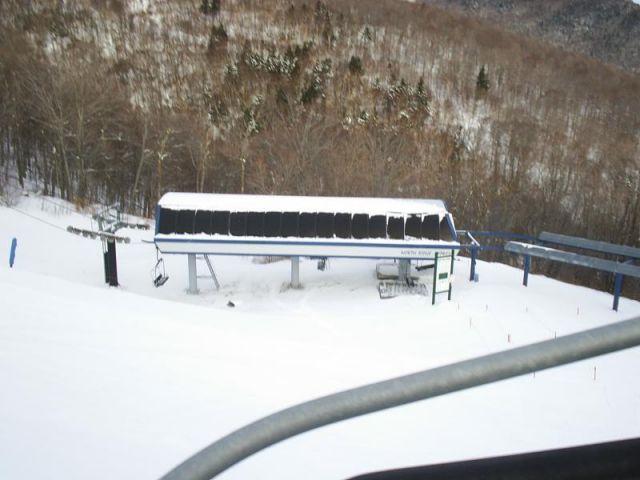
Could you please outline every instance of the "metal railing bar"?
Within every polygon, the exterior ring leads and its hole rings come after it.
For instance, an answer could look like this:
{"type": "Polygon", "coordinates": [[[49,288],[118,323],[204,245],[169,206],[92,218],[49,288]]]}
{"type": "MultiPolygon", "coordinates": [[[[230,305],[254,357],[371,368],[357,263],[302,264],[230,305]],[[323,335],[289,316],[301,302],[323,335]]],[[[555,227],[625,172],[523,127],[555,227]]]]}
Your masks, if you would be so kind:
{"type": "Polygon", "coordinates": [[[640,345],[640,316],[629,320],[542,342],[384,381],[340,392],[294,406],[268,416],[235,431],[208,446],[163,476],[161,480],[208,480],[253,454],[274,444],[304,432],[340,421],[382,410],[558,366],[640,345]]]}
{"type": "Polygon", "coordinates": [[[550,248],[516,242],[508,242],[505,246],[505,250],[508,252],[550,260],[614,273],[618,273],[634,277],[640,278],[640,267],[632,265],[628,263],[622,263],[614,261],[554,249],[550,248]]]}

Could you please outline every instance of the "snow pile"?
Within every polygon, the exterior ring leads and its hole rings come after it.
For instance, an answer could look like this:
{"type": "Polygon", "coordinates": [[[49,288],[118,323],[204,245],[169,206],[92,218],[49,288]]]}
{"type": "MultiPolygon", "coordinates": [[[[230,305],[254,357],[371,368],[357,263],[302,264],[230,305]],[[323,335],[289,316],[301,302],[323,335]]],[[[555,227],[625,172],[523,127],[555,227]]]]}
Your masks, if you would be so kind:
{"type": "MultiPolygon", "coordinates": [[[[380,302],[375,286],[375,262],[367,260],[331,260],[327,271],[317,271],[315,261],[301,263],[302,290],[288,290],[289,262],[254,264],[250,258],[213,258],[223,288],[217,293],[209,279],[200,279],[201,295],[188,296],[186,258],[179,256],[165,257],[170,281],[160,290],[151,285],[155,255],[151,231],[118,231],[132,239],[131,244],[117,246],[120,289],[105,286],[100,242],[66,233],[66,225],[91,229],[91,219],[58,200],[28,196],[12,208],[0,207],[0,249],[7,260],[12,237],[19,239],[15,266],[10,270],[5,259],[0,267],[0,380],[0,478],[59,479],[153,479],[215,439],[266,414],[324,394],[625,319],[640,314],[640,303],[622,298],[619,313],[611,311],[612,296],[533,275],[527,289],[521,286],[522,272],[505,266],[480,262],[481,283],[468,283],[468,260],[458,258],[452,302],[443,298],[433,307],[428,297],[402,297],[380,302]]],[[[640,349],[634,349],[356,419],[305,434],[264,451],[219,476],[223,479],[341,479],[366,471],[535,450],[640,436],[640,349]]]]}
{"type": "Polygon", "coordinates": [[[264,212],[272,211],[289,212],[336,212],[377,214],[398,213],[402,214],[433,213],[443,215],[447,213],[443,200],[429,199],[409,199],[358,197],[328,197],[269,195],[207,194],[171,192],[164,195],[159,203],[162,207],[174,210],[196,210],[200,209],[209,210],[251,211],[264,212]]]}

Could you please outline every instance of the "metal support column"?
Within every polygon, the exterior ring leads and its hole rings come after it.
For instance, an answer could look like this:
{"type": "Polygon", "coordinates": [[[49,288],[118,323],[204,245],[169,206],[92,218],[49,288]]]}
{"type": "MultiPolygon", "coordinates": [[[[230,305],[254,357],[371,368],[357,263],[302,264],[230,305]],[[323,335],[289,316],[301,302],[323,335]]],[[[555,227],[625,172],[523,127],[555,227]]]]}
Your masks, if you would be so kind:
{"type": "MultiPolygon", "coordinates": [[[[614,291],[614,295],[613,310],[618,312],[619,300],[622,292],[623,280],[623,275],[617,272],[615,276],[614,291]]],[[[633,265],[635,259],[626,259],[623,264],[633,265]]]]}
{"type": "Polygon", "coordinates": [[[531,263],[531,256],[529,255],[524,255],[524,271],[523,284],[524,286],[528,286],[528,279],[531,263]]]}
{"type": "Polygon", "coordinates": [[[398,281],[408,284],[410,283],[411,275],[411,261],[408,259],[400,259],[398,262],[398,281]]]}
{"type": "Polygon", "coordinates": [[[117,265],[116,244],[115,240],[107,240],[102,242],[103,244],[103,251],[105,275],[105,283],[115,287],[119,286],[118,280],[117,265]]]}
{"type": "Polygon", "coordinates": [[[623,281],[623,275],[619,273],[617,273],[616,275],[615,273],[614,293],[613,310],[618,312],[619,300],[621,294],[623,281]]]}
{"type": "Polygon", "coordinates": [[[299,277],[299,256],[291,257],[291,288],[297,289],[301,287],[299,277]]]}
{"type": "Polygon", "coordinates": [[[216,276],[209,258],[208,255],[204,254],[204,259],[208,268],[210,272],[210,274],[214,282],[217,291],[220,289],[220,285],[218,281],[216,276]]]}
{"type": "Polygon", "coordinates": [[[189,287],[186,293],[193,294],[198,294],[199,292],[197,285],[197,277],[196,254],[188,254],[188,265],[189,283],[189,287]]]}
{"type": "Polygon", "coordinates": [[[432,305],[435,305],[436,299],[436,290],[438,274],[438,253],[436,252],[434,257],[434,272],[433,276],[432,295],[432,305]]]}
{"type": "Polygon", "coordinates": [[[470,277],[469,281],[476,281],[476,263],[478,252],[478,248],[474,246],[471,249],[471,262],[470,277]]]}
{"type": "Polygon", "coordinates": [[[455,255],[455,251],[451,249],[451,262],[449,276],[448,300],[450,301],[452,297],[452,287],[453,275],[454,267],[455,255]]]}

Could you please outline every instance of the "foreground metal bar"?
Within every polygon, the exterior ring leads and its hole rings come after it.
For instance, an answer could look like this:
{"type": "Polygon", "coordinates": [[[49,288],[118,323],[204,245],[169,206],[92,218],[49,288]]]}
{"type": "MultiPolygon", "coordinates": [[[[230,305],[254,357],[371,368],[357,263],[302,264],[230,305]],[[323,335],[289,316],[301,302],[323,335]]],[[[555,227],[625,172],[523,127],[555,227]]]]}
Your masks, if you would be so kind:
{"type": "Polygon", "coordinates": [[[505,250],[512,253],[527,255],[574,265],[586,267],[614,273],[621,273],[621,274],[640,278],[640,267],[624,263],[601,259],[596,257],[587,256],[540,246],[516,242],[508,242],[505,247],[505,250]]]}
{"type": "Polygon", "coordinates": [[[273,414],[237,430],[210,445],[165,475],[161,480],[208,480],[249,456],[278,442],[310,430],[343,420],[389,408],[549,368],[640,345],[640,316],[630,320],[534,344],[401,377],[345,391],[300,404],[273,414]]]}

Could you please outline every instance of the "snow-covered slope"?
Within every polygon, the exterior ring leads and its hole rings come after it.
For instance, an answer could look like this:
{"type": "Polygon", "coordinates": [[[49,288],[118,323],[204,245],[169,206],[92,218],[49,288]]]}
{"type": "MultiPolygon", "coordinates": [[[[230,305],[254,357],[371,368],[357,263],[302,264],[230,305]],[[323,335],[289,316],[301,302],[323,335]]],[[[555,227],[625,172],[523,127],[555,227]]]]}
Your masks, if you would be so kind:
{"type": "MultiPolygon", "coordinates": [[[[213,263],[223,288],[215,293],[210,280],[200,280],[201,295],[186,295],[186,258],[166,257],[169,282],[159,290],[150,285],[155,253],[153,245],[141,242],[152,233],[126,230],[133,243],[118,246],[120,289],[105,287],[100,243],[64,232],[65,226],[91,227],[91,220],[53,198],[27,197],[12,208],[0,207],[0,304],[0,479],[153,479],[215,439],[263,415],[324,394],[617,321],[640,314],[640,303],[622,299],[619,314],[611,311],[611,296],[533,275],[527,288],[521,287],[521,272],[503,265],[479,263],[480,283],[467,282],[469,262],[461,257],[456,264],[457,281],[451,303],[442,298],[434,307],[426,297],[402,297],[381,302],[375,288],[374,261],[331,261],[327,271],[319,272],[312,261],[301,262],[302,290],[288,290],[289,263],[258,264],[247,258],[216,258],[213,263]],[[10,270],[6,260],[12,237],[18,238],[16,265],[10,270]]],[[[223,479],[340,479],[366,471],[640,436],[640,349],[634,349],[360,418],[305,434],[264,451],[219,476],[223,479]]]]}

